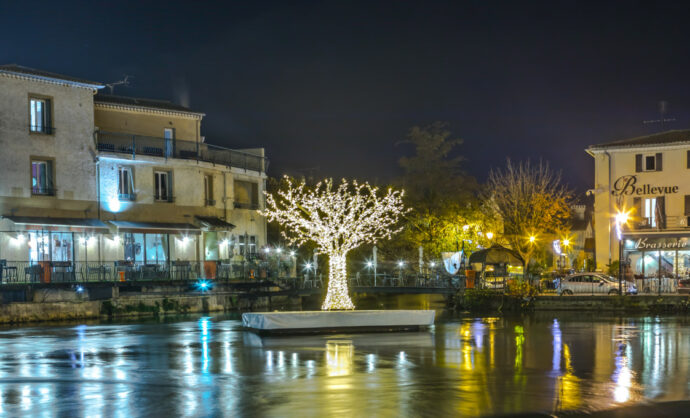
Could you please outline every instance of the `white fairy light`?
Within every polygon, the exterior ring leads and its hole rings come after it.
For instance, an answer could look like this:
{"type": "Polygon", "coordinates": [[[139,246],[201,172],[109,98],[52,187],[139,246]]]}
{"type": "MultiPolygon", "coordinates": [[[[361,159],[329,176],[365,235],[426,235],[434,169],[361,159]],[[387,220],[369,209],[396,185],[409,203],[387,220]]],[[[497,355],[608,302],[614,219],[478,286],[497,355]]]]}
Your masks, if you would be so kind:
{"type": "Polygon", "coordinates": [[[295,185],[289,178],[285,177],[289,187],[277,192],[276,196],[266,193],[266,209],[259,212],[271,221],[276,221],[284,227],[282,234],[290,245],[300,245],[313,240],[317,245],[319,252],[329,255],[329,278],[326,298],[322,306],[323,310],[355,309],[349,296],[346,275],[346,257],[348,252],[366,243],[374,243],[380,239],[389,239],[402,228],[395,227],[401,215],[406,212],[402,200],[404,191],[395,191],[390,188],[383,194],[379,193],[379,188],[371,186],[367,183],[361,184],[356,181],[349,183],[343,178],[339,186],[334,187],[332,179],[325,179],[312,188],[307,188],[305,181],[295,185]]]}

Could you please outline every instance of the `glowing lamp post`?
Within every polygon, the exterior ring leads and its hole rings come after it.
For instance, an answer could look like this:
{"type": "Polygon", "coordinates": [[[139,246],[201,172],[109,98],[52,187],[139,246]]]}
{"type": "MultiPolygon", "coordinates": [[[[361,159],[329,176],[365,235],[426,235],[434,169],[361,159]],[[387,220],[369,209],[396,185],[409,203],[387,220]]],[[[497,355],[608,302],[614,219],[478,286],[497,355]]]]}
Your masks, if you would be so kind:
{"type": "Polygon", "coordinates": [[[304,181],[297,185],[285,176],[287,187],[273,195],[266,192],[266,209],[259,212],[270,221],[275,221],[283,226],[282,235],[290,245],[299,245],[312,240],[317,244],[318,252],[327,254],[329,258],[329,277],[327,294],[322,306],[322,310],[336,310],[355,309],[349,296],[346,269],[346,257],[348,252],[366,243],[374,243],[379,239],[388,239],[401,230],[394,227],[405,210],[402,201],[403,193],[388,188],[387,193],[380,194],[378,188],[365,183],[341,181],[340,185],[334,186],[332,179],[322,181],[312,188],[306,186],[304,181]]]}
{"type": "Polygon", "coordinates": [[[619,285],[619,294],[623,294],[622,289],[623,267],[623,244],[622,227],[628,223],[629,219],[629,213],[625,211],[619,210],[615,216],[616,230],[617,237],[619,242],[619,275],[618,279],[619,285]]]}

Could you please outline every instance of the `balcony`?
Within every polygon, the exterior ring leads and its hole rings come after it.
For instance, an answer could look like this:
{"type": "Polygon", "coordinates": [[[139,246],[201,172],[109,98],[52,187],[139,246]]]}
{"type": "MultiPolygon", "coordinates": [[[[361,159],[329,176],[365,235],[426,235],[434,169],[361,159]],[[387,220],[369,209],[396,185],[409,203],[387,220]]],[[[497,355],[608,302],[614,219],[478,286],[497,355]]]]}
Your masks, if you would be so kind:
{"type": "Polygon", "coordinates": [[[656,218],[647,218],[649,217],[638,218],[628,224],[628,228],[632,231],[651,231],[655,230],[659,231],[670,230],[683,230],[689,228],[690,224],[690,217],[686,216],[665,216],[660,219],[656,218]]]}
{"type": "Polygon", "coordinates": [[[265,172],[268,162],[266,158],[240,151],[225,148],[209,144],[175,139],[170,139],[99,131],[94,134],[98,152],[127,154],[135,158],[139,156],[150,156],[166,158],[171,158],[204,162],[260,172],[265,172]]]}

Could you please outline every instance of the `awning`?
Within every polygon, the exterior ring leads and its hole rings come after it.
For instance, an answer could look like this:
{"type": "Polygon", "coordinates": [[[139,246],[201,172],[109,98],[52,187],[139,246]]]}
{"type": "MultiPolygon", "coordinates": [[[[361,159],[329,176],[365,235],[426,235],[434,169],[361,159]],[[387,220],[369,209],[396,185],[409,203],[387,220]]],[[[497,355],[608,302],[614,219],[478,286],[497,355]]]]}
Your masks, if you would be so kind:
{"type": "Polygon", "coordinates": [[[120,221],[108,221],[118,229],[118,232],[154,233],[181,234],[200,234],[200,228],[191,224],[177,223],[166,223],[144,222],[120,221]]]}
{"type": "Polygon", "coordinates": [[[78,230],[86,229],[93,230],[101,230],[106,233],[109,229],[108,226],[103,222],[97,219],[87,218],[61,218],[39,217],[17,216],[3,216],[3,219],[7,219],[18,225],[24,226],[26,230],[33,229],[53,229],[68,228],[71,230],[77,229],[78,230]]]}
{"type": "Polygon", "coordinates": [[[480,263],[487,265],[495,265],[499,264],[516,265],[524,265],[523,261],[520,255],[515,251],[501,246],[497,244],[492,245],[489,249],[485,249],[472,253],[469,259],[469,264],[480,263]]]}
{"type": "Polygon", "coordinates": [[[213,230],[231,230],[235,228],[235,225],[231,224],[217,217],[196,216],[195,218],[201,223],[204,229],[213,230]]]}

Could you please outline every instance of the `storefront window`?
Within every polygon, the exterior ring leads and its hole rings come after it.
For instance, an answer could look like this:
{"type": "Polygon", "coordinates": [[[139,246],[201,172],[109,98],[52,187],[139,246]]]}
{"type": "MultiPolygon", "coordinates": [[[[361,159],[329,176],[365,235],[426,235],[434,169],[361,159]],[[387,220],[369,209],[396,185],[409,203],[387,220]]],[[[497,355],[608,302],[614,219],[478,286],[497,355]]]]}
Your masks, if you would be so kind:
{"type": "Polygon", "coordinates": [[[29,234],[29,260],[33,263],[44,261],[50,261],[50,236],[48,232],[40,231],[31,231],[29,234]]]}
{"type": "Polygon", "coordinates": [[[208,260],[215,261],[219,259],[219,249],[217,232],[207,232],[204,236],[205,255],[205,259],[208,260]]]}
{"type": "Polygon", "coordinates": [[[124,250],[125,260],[140,263],[144,261],[144,234],[132,233],[125,233],[124,236],[124,250]]]}
{"type": "Polygon", "coordinates": [[[51,232],[52,260],[55,261],[73,261],[73,233],[69,232],[51,232]]]}
{"type": "Polygon", "coordinates": [[[146,264],[158,264],[165,263],[168,258],[168,234],[145,234],[146,250],[146,264]]]}
{"type": "Polygon", "coordinates": [[[644,252],[643,261],[644,274],[645,278],[657,278],[659,273],[659,254],[658,250],[653,252],[644,252]]]}
{"type": "Polygon", "coordinates": [[[676,261],[675,259],[676,255],[676,251],[662,251],[660,254],[660,263],[661,277],[666,278],[671,278],[675,277],[676,269],[675,270],[676,261]]]}
{"type": "Polygon", "coordinates": [[[677,274],[682,278],[690,278],[690,251],[678,251],[678,259],[677,274]]]}

